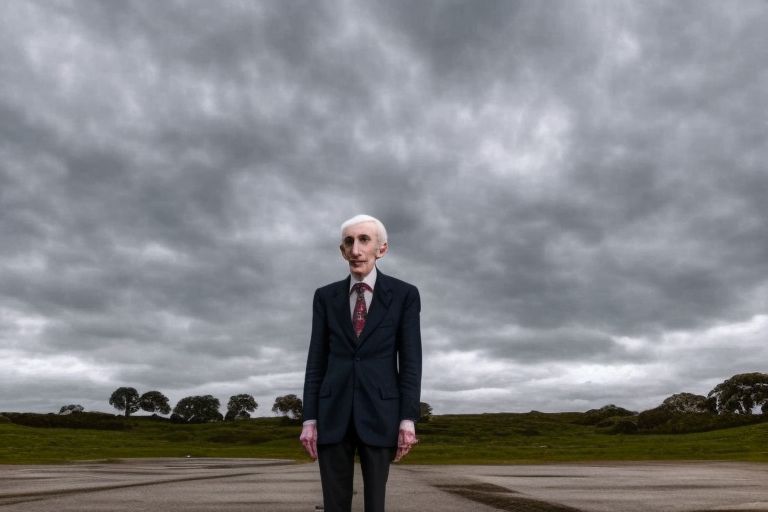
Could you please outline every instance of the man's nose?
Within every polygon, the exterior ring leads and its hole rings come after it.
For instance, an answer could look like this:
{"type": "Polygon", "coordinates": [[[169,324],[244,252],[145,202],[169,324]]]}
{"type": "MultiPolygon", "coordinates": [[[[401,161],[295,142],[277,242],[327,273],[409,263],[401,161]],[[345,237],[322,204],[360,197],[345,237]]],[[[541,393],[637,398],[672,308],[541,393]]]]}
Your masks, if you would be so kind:
{"type": "Polygon", "coordinates": [[[359,242],[357,240],[353,242],[351,249],[352,254],[355,255],[359,255],[361,247],[359,242]]]}

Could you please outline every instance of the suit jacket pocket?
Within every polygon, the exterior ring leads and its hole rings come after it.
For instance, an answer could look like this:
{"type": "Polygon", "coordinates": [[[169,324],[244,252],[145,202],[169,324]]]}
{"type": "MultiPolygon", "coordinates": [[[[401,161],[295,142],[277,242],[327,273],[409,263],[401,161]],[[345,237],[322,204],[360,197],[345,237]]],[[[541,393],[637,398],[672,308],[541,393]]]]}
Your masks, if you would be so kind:
{"type": "Polygon", "coordinates": [[[400,393],[398,387],[388,387],[379,389],[380,393],[382,399],[386,400],[391,399],[395,399],[400,397],[400,393]]]}

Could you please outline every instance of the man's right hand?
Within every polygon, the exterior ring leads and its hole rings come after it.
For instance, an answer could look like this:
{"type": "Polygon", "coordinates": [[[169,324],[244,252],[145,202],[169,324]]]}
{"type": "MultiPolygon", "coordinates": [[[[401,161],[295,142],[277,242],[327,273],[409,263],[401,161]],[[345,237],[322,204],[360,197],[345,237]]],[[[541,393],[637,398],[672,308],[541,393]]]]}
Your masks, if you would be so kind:
{"type": "Polygon", "coordinates": [[[315,423],[311,423],[303,426],[300,437],[300,441],[311,458],[317,459],[317,428],[315,423]]]}

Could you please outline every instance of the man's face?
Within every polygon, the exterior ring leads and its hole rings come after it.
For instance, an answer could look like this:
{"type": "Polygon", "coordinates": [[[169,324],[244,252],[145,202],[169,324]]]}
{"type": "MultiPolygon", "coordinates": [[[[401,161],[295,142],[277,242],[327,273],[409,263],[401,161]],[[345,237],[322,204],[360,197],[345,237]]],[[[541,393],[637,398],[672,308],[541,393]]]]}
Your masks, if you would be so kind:
{"type": "Polygon", "coordinates": [[[376,226],[373,222],[363,222],[348,227],[344,230],[340,247],[342,255],[349,264],[350,271],[356,278],[361,279],[368,275],[374,267],[377,259],[383,256],[386,252],[388,247],[386,242],[379,244],[376,226]]]}

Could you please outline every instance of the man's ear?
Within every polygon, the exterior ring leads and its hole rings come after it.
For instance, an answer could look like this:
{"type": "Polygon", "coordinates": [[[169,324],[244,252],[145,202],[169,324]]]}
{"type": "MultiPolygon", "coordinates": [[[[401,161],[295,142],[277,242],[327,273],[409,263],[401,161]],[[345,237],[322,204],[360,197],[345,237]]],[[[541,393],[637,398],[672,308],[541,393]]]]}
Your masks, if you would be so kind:
{"type": "Polygon", "coordinates": [[[378,259],[384,256],[388,249],[388,242],[383,242],[385,243],[381,244],[377,251],[376,259],[377,258],[378,259]]]}
{"type": "Polygon", "coordinates": [[[348,261],[348,258],[346,253],[344,249],[344,245],[342,243],[339,247],[341,253],[344,260],[348,261]]]}

